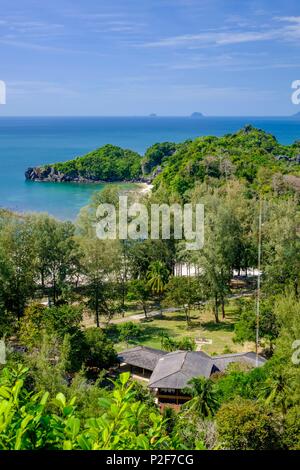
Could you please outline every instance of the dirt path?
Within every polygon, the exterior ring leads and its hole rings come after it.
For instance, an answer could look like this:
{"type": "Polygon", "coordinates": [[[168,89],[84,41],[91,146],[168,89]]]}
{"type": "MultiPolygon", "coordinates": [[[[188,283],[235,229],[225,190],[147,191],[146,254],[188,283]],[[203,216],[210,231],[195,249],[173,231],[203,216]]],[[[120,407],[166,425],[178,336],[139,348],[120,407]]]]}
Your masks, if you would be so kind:
{"type": "MultiPolygon", "coordinates": [[[[119,318],[112,319],[110,323],[113,324],[118,324],[127,322],[132,321],[140,321],[145,319],[145,317],[144,313],[140,313],[142,314],[136,314],[119,318]]],[[[161,314],[171,312],[176,312],[181,311],[184,309],[182,308],[176,308],[171,307],[171,308],[162,309],[161,311],[159,310],[154,310],[147,313],[147,318],[152,318],[161,316],[161,314]]],[[[229,301],[231,299],[236,299],[244,297],[252,296],[255,292],[245,292],[243,293],[237,294],[233,294],[229,296],[228,297],[229,301]]],[[[201,306],[207,304],[207,302],[201,302],[201,306]]],[[[105,326],[105,323],[101,324],[105,326]]]]}
{"type": "MultiPolygon", "coordinates": [[[[145,315],[143,314],[137,314],[129,316],[123,318],[113,319],[112,319],[111,323],[120,324],[118,323],[123,323],[129,321],[137,321],[146,319],[145,315]]],[[[147,319],[159,316],[164,313],[181,311],[183,309],[181,308],[171,308],[173,307],[165,309],[159,310],[154,310],[147,313],[147,319]]]]}

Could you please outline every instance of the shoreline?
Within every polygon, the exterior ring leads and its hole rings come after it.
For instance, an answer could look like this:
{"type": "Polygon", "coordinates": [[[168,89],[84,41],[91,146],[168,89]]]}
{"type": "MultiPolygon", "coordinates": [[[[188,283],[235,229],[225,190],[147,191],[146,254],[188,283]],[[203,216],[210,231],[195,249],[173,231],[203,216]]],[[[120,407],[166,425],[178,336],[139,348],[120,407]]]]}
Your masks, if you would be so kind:
{"type": "MultiPolygon", "coordinates": [[[[74,223],[79,214],[80,211],[77,213],[75,217],[60,218],[59,216],[55,215],[47,210],[25,209],[12,209],[5,206],[0,205],[0,216],[2,212],[16,215],[18,217],[23,218],[31,214],[40,214],[45,213],[57,220],[63,221],[67,220],[74,223]]],[[[93,182],[96,190],[96,184],[103,184],[107,185],[112,184],[116,185],[121,184],[131,184],[135,187],[131,189],[123,189],[127,192],[131,192],[141,196],[145,196],[150,194],[154,186],[154,185],[149,183],[143,182],[136,182],[121,181],[117,182],[93,182]]],[[[51,183],[55,183],[52,181],[27,181],[27,182],[51,183]]],[[[76,182],[77,185],[84,185],[89,183],[76,182]]],[[[87,206],[83,205],[79,210],[87,206]]],[[[66,181],[61,183],[67,183],[66,181]]]]}
{"type": "Polygon", "coordinates": [[[151,193],[154,186],[154,185],[149,183],[143,182],[141,183],[136,183],[136,184],[139,188],[138,192],[141,194],[146,195],[151,193]]]}

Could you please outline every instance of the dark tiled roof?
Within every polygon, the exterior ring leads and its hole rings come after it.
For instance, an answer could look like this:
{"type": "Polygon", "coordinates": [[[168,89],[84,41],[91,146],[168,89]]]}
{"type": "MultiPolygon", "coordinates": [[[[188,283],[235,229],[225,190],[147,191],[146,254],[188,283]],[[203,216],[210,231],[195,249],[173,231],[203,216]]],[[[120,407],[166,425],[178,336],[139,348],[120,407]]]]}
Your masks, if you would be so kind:
{"type": "Polygon", "coordinates": [[[126,363],[133,366],[153,371],[159,359],[163,356],[167,354],[165,351],[160,350],[142,346],[140,346],[121,352],[118,356],[118,361],[121,363],[126,363]]]}
{"type": "Polygon", "coordinates": [[[206,354],[202,352],[178,351],[167,354],[160,358],[151,376],[149,384],[149,388],[160,388],[181,389],[185,387],[191,378],[201,376],[209,378],[212,372],[213,364],[212,358],[206,354]]]}
{"type": "MultiPolygon", "coordinates": [[[[190,380],[194,377],[202,376],[209,378],[214,371],[224,371],[230,363],[237,362],[247,364],[252,367],[256,367],[256,354],[252,352],[235,354],[227,354],[212,357],[201,351],[194,352],[188,351],[177,351],[169,353],[159,350],[143,346],[139,346],[122,352],[118,356],[119,362],[153,371],[149,383],[149,388],[181,389],[185,388],[190,380]]],[[[262,357],[258,355],[258,366],[261,366],[267,361],[262,357]]]]}
{"type": "MultiPolygon", "coordinates": [[[[257,366],[256,365],[256,354],[253,352],[247,352],[249,353],[229,354],[221,355],[219,356],[215,356],[212,358],[216,366],[220,371],[224,371],[229,364],[235,362],[243,363],[253,367],[257,366]]],[[[266,361],[263,357],[259,356],[258,357],[258,361],[257,365],[262,366],[266,361]]]]}

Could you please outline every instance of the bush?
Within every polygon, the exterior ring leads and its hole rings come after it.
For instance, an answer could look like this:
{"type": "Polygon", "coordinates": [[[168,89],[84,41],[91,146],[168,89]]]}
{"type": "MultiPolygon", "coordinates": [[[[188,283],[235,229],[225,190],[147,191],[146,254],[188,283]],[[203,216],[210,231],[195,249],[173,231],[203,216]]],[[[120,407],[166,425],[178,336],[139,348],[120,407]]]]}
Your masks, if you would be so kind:
{"type": "Polygon", "coordinates": [[[96,328],[88,328],[84,333],[85,342],[87,347],[87,353],[85,361],[85,366],[89,368],[106,369],[116,364],[117,360],[117,355],[115,350],[113,346],[113,342],[109,340],[103,330],[96,328]]]}
{"type": "Polygon", "coordinates": [[[54,450],[124,450],[171,449],[176,448],[177,443],[168,437],[164,427],[163,419],[158,411],[152,411],[149,415],[149,424],[140,419],[146,409],[145,405],[136,401],[132,383],[128,386],[129,374],[122,374],[119,381],[114,383],[114,389],[108,398],[101,398],[99,402],[105,411],[100,418],[79,419],[75,405],[76,399],[75,395],[68,401],[63,393],[58,393],[52,402],[56,410],[51,413],[47,411],[47,404],[50,400],[49,393],[30,393],[25,389],[24,384],[28,370],[20,366],[15,370],[3,369],[0,376],[0,450],[37,450],[41,449],[54,450]]]}
{"type": "Polygon", "coordinates": [[[284,435],[283,440],[286,448],[293,450],[300,450],[300,406],[295,406],[288,411],[285,417],[284,424],[284,435]]]}
{"type": "Polygon", "coordinates": [[[119,341],[125,341],[129,346],[129,343],[133,342],[140,338],[143,334],[143,330],[141,326],[135,323],[131,322],[127,322],[120,324],[118,327],[119,337],[119,341]]]}
{"type": "Polygon", "coordinates": [[[44,334],[53,335],[63,339],[66,334],[74,334],[75,330],[79,328],[82,317],[82,309],[68,305],[65,305],[58,307],[47,308],[37,303],[35,303],[26,308],[24,315],[20,322],[20,339],[29,349],[36,347],[40,344],[44,334]]]}
{"type": "Polygon", "coordinates": [[[280,419],[267,407],[250,400],[236,398],[236,399],[222,406],[216,415],[217,429],[221,446],[226,449],[235,450],[269,450],[282,448],[280,429],[280,419]]]}

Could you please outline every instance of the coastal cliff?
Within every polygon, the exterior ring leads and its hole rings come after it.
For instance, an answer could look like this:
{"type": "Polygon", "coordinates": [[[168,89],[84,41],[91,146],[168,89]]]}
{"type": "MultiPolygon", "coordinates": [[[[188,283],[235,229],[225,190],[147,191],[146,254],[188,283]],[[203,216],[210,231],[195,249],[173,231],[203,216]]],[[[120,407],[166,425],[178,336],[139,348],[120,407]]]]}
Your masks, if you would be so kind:
{"type": "Polygon", "coordinates": [[[151,183],[158,172],[148,177],[142,176],[138,178],[128,179],[99,179],[95,176],[91,176],[87,177],[83,176],[77,171],[70,173],[64,173],[51,166],[45,167],[31,167],[26,170],[25,174],[25,178],[27,181],[44,182],[55,182],[60,183],[64,182],[85,183],[108,183],[112,182],[145,183],[151,183]]]}
{"type": "Polygon", "coordinates": [[[93,180],[85,178],[80,175],[78,171],[74,171],[71,173],[66,174],[58,170],[52,166],[48,166],[46,167],[31,167],[26,170],[25,175],[26,180],[30,181],[51,182],[90,182],[93,180]]]}
{"type": "Polygon", "coordinates": [[[25,175],[26,180],[30,181],[51,182],[76,182],[80,183],[109,182],[125,181],[132,182],[141,181],[143,177],[141,164],[142,158],[138,153],[111,145],[107,145],[98,149],[83,156],[64,162],[35,167],[31,167],[26,170],[25,175]]]}
{"type": "Polygon", "coordinates": [[[25,172],[25,178],[27,181],[48,182],[106,183],[113,182],[151,183],[156,176],[161,173],[162,169],[161,164],[166,157],[170,156],[176,151],[176,144],[162,143],[164,144],[156,144],[148,149],[144,158],[136,152],[111,145],[107,145],[85,155],[69,161],[28,168],[25,172]]]}

